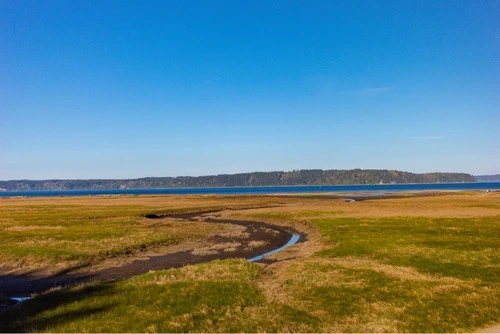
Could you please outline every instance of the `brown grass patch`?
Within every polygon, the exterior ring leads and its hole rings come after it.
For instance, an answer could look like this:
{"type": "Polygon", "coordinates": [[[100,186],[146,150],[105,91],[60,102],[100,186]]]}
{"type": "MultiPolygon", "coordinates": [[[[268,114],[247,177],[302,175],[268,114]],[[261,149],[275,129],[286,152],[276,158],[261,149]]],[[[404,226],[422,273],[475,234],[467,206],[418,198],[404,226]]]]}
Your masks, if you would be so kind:
{"type": "Polygon", "coordinates": [[[269,243],[263,240],[253,240],[249,242],[248,243],[248,247],[251,248],[255,248],[264,246],[269,243]]]}
{"type": "Polygon", "coordinates": [[[222,261],[213,261],[209,263],[195,266],[186,266],[181,268],[168,270],[169,271],[151,272],[152,279],[147,281],[141,280],[142,284],[163,284],[175,282],[186,281],[241,281],[239,280],[249,281],[248,271],[253,272],[255,269],[254,265],[244,260],[226,260],[222,261]],[[228,261],[232,262],[230,266],[226,265],[228,261]]]}
{"type": "Polygon", "coordinates": [[[375,260],[350,257],[343,257],[341,258],[327,259],[328,262],[339,265],[345,268],[352,269],[367,269],[384,274],[385,276],[398,279],[404,281],[440,282],[449,282],[451,283],[462,282],[455,278],[450,278],[436,277],[423,274],[410,267],[395,266],[381,263],[375,260]]]}
{"type": "Polygon", "coordinates": [[[210,255],[217,254],[223,252],[233,252],[237,250],[237,248],[241,246],[241,243],[233,242],[227,242],[225,243],[220,243],[205,247],[199,248],[197,248],[191,251],[191,254],[196,255],[210,255]]]}
{"type": "Polygon", "coordinates": [[[489,193],[475,192],[459,193],[455,192],[449,193],[442,192],[433,195],[412,197],[412,194],[399,194],[402,196],[395,198],[382,198],[349,203],[342,199],[328,198],[324,195],[319,195],[312,198],[299,195],[287,198],[287,204],[280,207],[249,210],[234,213],[238,215],[248,215],[271,214],[265,221],[283,220],[294,221],[307,220],[311,218],[357,217],[374,218],[391,217],[395,216],[406,217],[464,218],[493,216],[500,214],[500,192],[489,193]],[[279,220],[279,214],[283,214],[283,218],[279,220]]]}

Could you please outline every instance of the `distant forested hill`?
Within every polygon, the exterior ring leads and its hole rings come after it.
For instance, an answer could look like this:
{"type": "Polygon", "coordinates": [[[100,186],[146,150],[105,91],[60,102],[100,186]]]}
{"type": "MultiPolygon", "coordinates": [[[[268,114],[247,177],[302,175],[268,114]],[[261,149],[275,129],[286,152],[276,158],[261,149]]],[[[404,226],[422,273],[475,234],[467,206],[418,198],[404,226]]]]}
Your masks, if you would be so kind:
{"type": "Polygon", "coordinates": [[[152,177],[136,179],[102,179],[80,180],[24,180],[0,181],[0,189],[9,191],[38,190],[69,190],[137,188],[170,188],[193,187],[227,187],[250,186],[276,186],[299,185],[325,185],[358,184],[399,183],[435,183],[458,182],[477,182],[473,176],[463,173],[435,173],[417,174],[393,170],[363,170],[359,169],[349,170],[318,170],[300,170],[285,172],[259,172],[191,177],[186,176],[176,177],[152,177]]]}
{"type": "Polygon", "coordinates": [[[483,175],[475,176],[475,178],[477,181],[478,182],[500,182],[500,174],[495,174],[497,175],[483,175]]]}

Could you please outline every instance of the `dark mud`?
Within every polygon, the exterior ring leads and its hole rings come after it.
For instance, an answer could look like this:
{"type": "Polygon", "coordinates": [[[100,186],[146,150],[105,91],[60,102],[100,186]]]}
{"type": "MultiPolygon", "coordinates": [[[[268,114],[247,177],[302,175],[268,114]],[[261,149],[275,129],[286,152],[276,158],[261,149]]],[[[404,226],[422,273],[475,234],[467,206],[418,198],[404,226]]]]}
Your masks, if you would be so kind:
{"type": "MultiPolygon", "coordinates": [[[[139,259],[119,266],[96,270],[92,270],[92,267],[84,267],[72,268],[52,276],[44,277],[37,277],[32,273],[20,275],[1,274],[0,268],[0,310],[2,304],[11,305],[13,297],[23,297],[42,292],[55,287],[60,287],[94,281],[116,281],[154,270],[160,270],[183,267],[183,266],[202,263],[218,259],[239,258],[249,259],[281,247],[289,241],[293,234],[299,234],[302,243],[306,236],[292,229],[257,221],[247,221],[220,219],[209,217],[203,217],[200,213],[190,214],[171,215],[167,217],[192,221],[200,219],[213,224],[232,224],[242,226],[244,230],[242,234],[235,237],[215,236],[210,239],[210,245],[215,246],[222,244],[230,243],[235,246],[228,249],[218,249],[208,254],[197,255],[196,248],[181,251],[162,255],[151,256],[145,259],[139,259]]],[[[150,219],[157,219],[166,218],[166,216],[151,215],[150,219]]],[[[265,258],[258,262],[266,262],[265,258]]]]}

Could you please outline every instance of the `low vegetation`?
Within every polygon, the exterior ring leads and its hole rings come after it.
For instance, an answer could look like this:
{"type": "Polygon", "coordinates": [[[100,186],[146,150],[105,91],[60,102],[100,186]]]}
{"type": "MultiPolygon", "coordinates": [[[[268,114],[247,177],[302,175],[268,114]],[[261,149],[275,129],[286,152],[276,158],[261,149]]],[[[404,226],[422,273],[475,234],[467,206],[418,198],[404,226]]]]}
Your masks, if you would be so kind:
{"type": "Polygon", "coordinates": [[[201,222],[184,222],[173,219],[147,219],[152,214],[161,217],[189,212],[219,211],[229,208],[237,209],[258,206],[260,202],[250,199],[235,202],[230,199],[226,202],[206,200],[202,197],[193,197],[188,203],[183,199],[166,201],[160,198],[115,197],[109,198],[57,198],[49,199],[39,198],[27,199],[21,198],[15,199],[5,198],[0,200],[0,263],[2,267],[22,269],[26,271],[47,270],[58,271],[85,264],[95,263],[107,258],[127,255],[159,246],[179,244],[186,241],[205,239],[229,227],[201,222]]]}
{"type": "MultiPolygon", "coordinates": [[[[183,332],[190,331],[213,332],[266,332],[270,331],[331,332],[458,332],[471,331],[498,324],[500,317],[500,193],[470,192],[419,197],[403,196],[399,198],[351,202],[320,196],[244,197],[187,197],[180,199],[164,197],[161,206],[157,198],[141,199],[142,207],[131,207],[133,200],[122,201],[115,211],[138,218],[131,226],[140,225],[145,206],[151,213],[163,210],[225,206],[249,209],[224,212],[225,217],[263,220],[283,225],[292,225],[308,232],[308,240],[272,257],[276,262],[267,265],[251,263],[240,259],[227,260],[150,273],[114,283],[94,283],[49,291],[0,314],[0,321],[5,331],[68,332],[183,332]]],[[[19,205],[19,213],[25,214],[24,219],[11,222],[12,217],[2,220],[2,229],[27,226],[27,207],[19,205]]],[[[80,219],[80,224],[94,226],[90,217],[80,219]]],[[[35,216],[40,217],[40,209],[32,208],[35,216]]],[[[111,218],[125,223],[117,214],[111,218]]],[[[53,233],[58,230],[44,229],[44,233],[53,233]]],[[[1,210],[11,211],[2,203],[1,210]]],[[[62,215],[61,208],[52,212],[62,215]]]]}

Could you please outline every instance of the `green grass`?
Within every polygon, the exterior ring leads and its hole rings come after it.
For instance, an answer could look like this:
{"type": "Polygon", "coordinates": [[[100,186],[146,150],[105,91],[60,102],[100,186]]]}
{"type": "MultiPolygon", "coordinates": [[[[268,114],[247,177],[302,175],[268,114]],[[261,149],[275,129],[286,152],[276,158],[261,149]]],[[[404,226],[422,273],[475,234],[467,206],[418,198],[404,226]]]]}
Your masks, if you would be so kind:
{"type": "Polygon", "coordinates": [[[42,200],[32,199],[14,202],[6,200],[0,204],[0,263],[12,267],[21,267],[30,270],[57,264],[59,269],[85,264],[97,262],[107,258],[131,254],[139,250],[143,251],[151,247],[176,244],[189,240],[202,239],[224,229],[223,225],[212,225],[201,222],[183,222],[178,220],[148,219],[149,214],[161,218],[171,215],[190,213],[200,213],[230,209],[241,209],[275,205],[275,199],[248,197],[244,199],[229,197],[225,199],[198,197],[191,198],[187,204],[183,199],[141,198],[133,199],[116,197],[108,198],[96,198],[81,199],[82,205],[74,204],[77,200],[58,198],[42,200]],[[121,201],[144,203],[144,205],[120,205],[121,201]]]}
{"type": "Polygon", "coordinates": [[[452,219],[436,218],[420,218],[416,217],[406,218],[399,217],[393,218],[365,219],[346,218],[332,219],[318,219],[314,221],[320,228],[323,234],[335,246],[318,254],[327,257],[344,257],[348,256],[365,257],[381,261],[388,264],[413,267],[422,272],[437,275],[464,278],[480,278],[487,281],[496,280],[500,275],[500,259],[497,255],[500,242],[500,216],[469,219],[463,218],[452,219]]]}
{"type": "Polygon", "coordinates": [[[336,309],[351,310],[347,313],[362,313],[361,309],[370,311],[370,305],[382,302],[392,310],[397,310],[399,305],[404,309],[392,315],[397,331],[424,332],[442,332],[470,330],[485,324],[498,322],[500,318],[500,259],[498,250],[500,243],[500,217],[490,217],[469,219],[417,218],[390,218],[366,219],[343,218],[314,220],[326,239],[335,246],[316,255],[340,265],[336,268],[350,277],[350,281],[361,281],[361,285],[345,287],[307,288],[303,296],[312,296],[318,307],[328,305],[336,309]],[[327,303],[325,297],[342,304],[337,308],[327,303]],[[405,277],[409,269],[413,277],[405,277]],[[357,265],[345,265],[357,261],[357,265]]]}
{"type": "Polygon", "coordinates": [[[11,322],[12,330],[44,332],[46,331],[69,332],[91,331],[96,332],[143,332],[150,331],[183,332],[204,329],[208,331],[225,325],[229,331],[231,325],[227,320],[228,313],[263,303],[263,296],[252,281],[258,273],[258,267],[244,261],[224,261],[219,267],[225,269],[219,275],[215,274],[209,279],[197,279],[192,275],[203,276],[203,269],[210,265],[202,265],[195,268],[179,269],[143,275],[115,284],[94,284],[53,291],[25,303],[23,312],[16,314],[17,319],[11,322]]]}
{"type": "Polygon", "coordinates": [[[307,329],[319,331],[321,320],[309,313],[287,305],[267,302],[263,293],[256,283],[265,272],[256,265],[243,260],[224,260],[200,265],[146,274],[113,284],[105,283],[87,284],[71,288],[55,290],[44,294],[32,300],[27,301],[17,310],[12,309],[0,314],[0,331],[40,332],[222,332],[241,332],[282,331],[286,329],[297,331],[307,329]]]}
{"type": "MultiPolygon", "coordinates": [[[[242,260],[227,260],[150,273],[112,284],[97,283],[47,292],[15,308],[0,314],[0,329],[9,331],[44,332],[345,332],[467,332],[499,323],[500,316],[500,215],[470,217],[408,217],[394,216],[378,217],[341,215],[351,207],[362,212],[363,202],[336,210],[329,205],[323,212],[316,205],[313,210],[305,204],[300,211],[296,206],[293,214],[271,209],[249,213],[250,217],[286,222],[293,219],[305,220],[318,227],[324,248],[316,253],[266,267],[242,260]]],[[[142,208],[134,208],[129,211],[131,217],[140,217],[142,208]]],[[[127,220],[110,214],[110,220],[125,225],[127,220]]],[[[430,197],[418,200],[433,203],[436,199],[430,197]]],[[[86,233],[91,233],[93,222],[86,233]]],[[[395,205],[402,203],[394,200],[395,205]]]]}
{"type": "Polygon", "coordinates": [[[139,206],[100,206],[48,205],[29,205],[0,207],[0,261],[5,264],[23,263],[27,265],[35,264],[74,263],[97,261],[104,258],[126,254],[153,246],[173,244],[189,239],[206,237],[210,233],[222,227],[209,227],[202,223],[190,223],[189,227],[180,221],[150,220],[143,217],[151,208],[139,206]]]}

